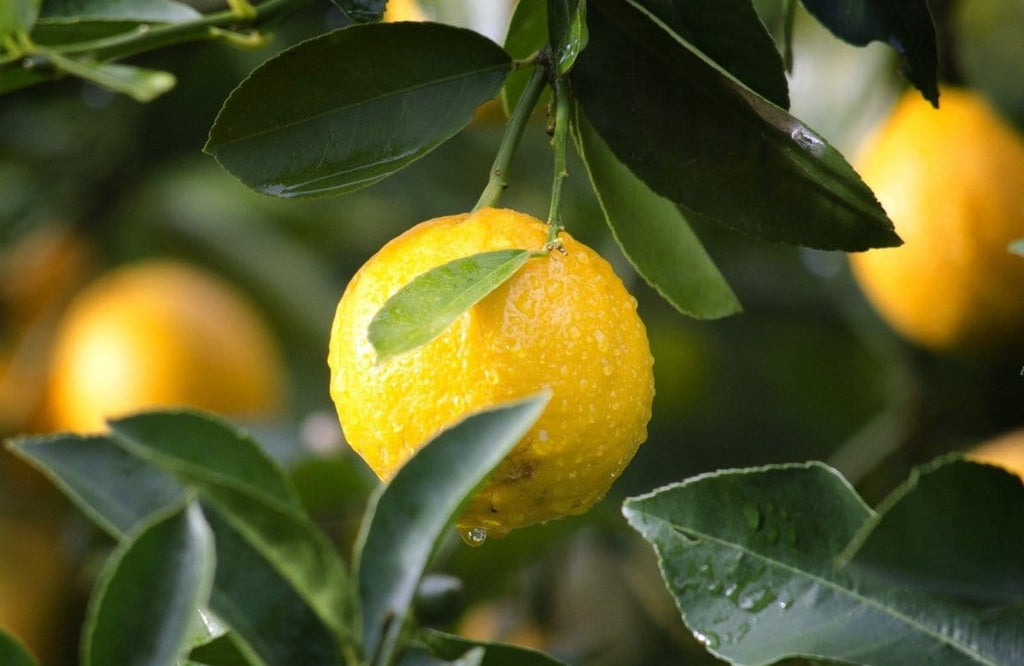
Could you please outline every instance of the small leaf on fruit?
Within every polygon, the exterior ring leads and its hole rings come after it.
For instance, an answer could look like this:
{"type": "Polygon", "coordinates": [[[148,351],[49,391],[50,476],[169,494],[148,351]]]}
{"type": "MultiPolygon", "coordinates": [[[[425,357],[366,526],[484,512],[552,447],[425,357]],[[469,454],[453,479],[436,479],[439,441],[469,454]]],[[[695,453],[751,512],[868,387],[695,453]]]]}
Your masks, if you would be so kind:
{"type": "Polygon", "coordinates": [[[389,298],[376,314],[368,326],[368,338],[376,350],[378,363],[427,343],[441,333],[464,312],[504,283],[530,259],[532,252],[524,249],[511,249],[480,253],[454,260],[419,275],[389,298]]]}

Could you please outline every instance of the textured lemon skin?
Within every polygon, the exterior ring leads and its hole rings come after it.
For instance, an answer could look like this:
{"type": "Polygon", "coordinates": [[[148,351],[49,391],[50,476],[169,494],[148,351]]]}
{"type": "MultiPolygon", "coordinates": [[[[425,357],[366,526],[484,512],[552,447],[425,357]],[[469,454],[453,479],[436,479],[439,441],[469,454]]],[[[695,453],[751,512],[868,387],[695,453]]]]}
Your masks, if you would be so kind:
{"type": "Polygon", "coordinates": [[[105,419],[156,407],[190,406],[234,417],[268,418],[280,413],[284,400],[284,367],[274,337],[253,306],[240,293],[218,278],[197,268],[174,261],[153,260],[118,268],[102,277],[76,297],[58,328],[48,390],[47,424],[51,429],[92,432],[106,430],[105,419]]]}
{"type": "Polygon", "coordinates": [[[563,232],[564,254],[557,251],[532,259],[508,281],[462,315],[432,342],[379,364],[367,336],[368,323],[387,298],[422,272],[473,253],[510,248],[541,249],[547,240],[547,226],[534,217],[512,211],[489,209],[422,222],[388,243],[355,274],[338,305],[330,341],[331,392],[346,439],[382,480],[389,480],[401,465],[431,438],[472,411],[549,389],[553,396],[544,414],[473,498],[458,524],[462,532],[483,527],[489,536],[503,536],[511,529],[583,512],[604,496],[646,437],[654,389],[651,357],[644,327],[636,312],[636,302],[604,259],[563,232]]]}
{"type": "Polygon", "coordinates": [[[1024,331],[1024,259],[1007,251],[1009,242],[1024,237],[1024,141],[973,92],[947,88],[942,94],[940,110],[933,109],[916,94],[907,94],[875,135],[869,139],[857,161],[857,169],[876,194],[905,243],[902,247],[873,250],[850,257],[854,274],[867,298],[892,327],[917,344],[938,352],[985,353],[1019,340],[1024,331]]]}

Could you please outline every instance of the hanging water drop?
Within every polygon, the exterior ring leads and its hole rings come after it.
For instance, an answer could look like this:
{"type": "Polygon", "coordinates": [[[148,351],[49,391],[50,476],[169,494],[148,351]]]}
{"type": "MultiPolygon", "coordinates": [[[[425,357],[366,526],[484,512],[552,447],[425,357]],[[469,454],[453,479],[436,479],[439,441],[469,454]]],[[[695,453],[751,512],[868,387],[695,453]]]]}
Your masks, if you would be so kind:
{"type": "Polygon", "coordinates": [[[459,533],[467,545],[475,547],[481,545],[486,541],[487,535],[486,529],[481,527],[477,527],[459,533]]]}

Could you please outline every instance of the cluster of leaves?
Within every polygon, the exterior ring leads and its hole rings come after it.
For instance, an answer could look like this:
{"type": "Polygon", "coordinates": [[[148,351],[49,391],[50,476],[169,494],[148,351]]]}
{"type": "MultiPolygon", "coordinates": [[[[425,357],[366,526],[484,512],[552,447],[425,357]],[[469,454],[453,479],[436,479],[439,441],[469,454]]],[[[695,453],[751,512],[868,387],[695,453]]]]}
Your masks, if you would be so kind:
{"type": "MultiPolygon", "coordinates": [[[[192,664],[210,666],[321,664],[492,664],[558,664],[540,653],[504,645],[480,644],[416,625],[413,609],[429,562],[467,498],[539,417],[549,398],[543,394],[468,418],[439,436],[369,500],[350,569],[304,509],[292,484],[250,436],[215,418],[193,412],[149,412],[113,421],[108,436],[51,435],[12,441],[9,449],[44,472],[84,513],[117,542],[93,589],[81,638],[82,664],[192,664]]],[[[0,632],[2,663],[30,666],[34,662],[11,638],[0,632]]]]}

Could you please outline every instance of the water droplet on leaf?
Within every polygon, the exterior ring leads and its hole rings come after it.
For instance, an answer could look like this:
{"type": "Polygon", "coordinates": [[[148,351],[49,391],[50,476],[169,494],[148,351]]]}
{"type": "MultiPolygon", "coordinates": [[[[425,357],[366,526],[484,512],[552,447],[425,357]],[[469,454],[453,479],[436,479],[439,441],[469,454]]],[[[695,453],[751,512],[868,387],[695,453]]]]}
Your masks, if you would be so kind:
{"type": "Polygon", "coordinates": [[[485,541],[487,537],[487,530],[481,527],[473,528],[460,533],[463,539],[466,544],[474,547],[482,545],[485,541]]]}

